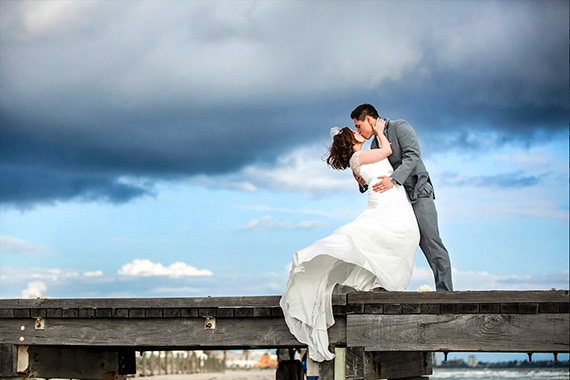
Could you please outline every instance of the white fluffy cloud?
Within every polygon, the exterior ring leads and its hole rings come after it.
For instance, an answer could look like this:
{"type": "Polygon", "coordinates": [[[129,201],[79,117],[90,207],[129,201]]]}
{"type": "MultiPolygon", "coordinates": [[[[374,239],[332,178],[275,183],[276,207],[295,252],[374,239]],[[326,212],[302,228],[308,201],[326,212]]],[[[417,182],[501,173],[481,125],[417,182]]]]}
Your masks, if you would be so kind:
{"type": "Polygon", "coordinates": [[[175,278],[177,277],[192,276],[212,276],[213,274],[210,270],[204,269],[200,270],[183,262],[176,262],[166,267],[160,263],[155,263],[147,259],[136,259],[122,266],[118,273],[121,275],[132,276],[141,276],[145,277],[150,276],[167,276],[175,278]]]}
{"type": "Polygon", "coordinates": [[[98,270],[94,271],[88,271],[83,274],[86,277],[99,277],[103,276],[103,272],[101,270],[98,270]]]}
{"type": "Polygon", "coordinates": [[[44,282],[40,281],[35,281],[27,284],[27,288],[23,290],[22,289],[21,296],[23,298],[34,298],[43,296],[47,290],[47,287],[44,282]]]}

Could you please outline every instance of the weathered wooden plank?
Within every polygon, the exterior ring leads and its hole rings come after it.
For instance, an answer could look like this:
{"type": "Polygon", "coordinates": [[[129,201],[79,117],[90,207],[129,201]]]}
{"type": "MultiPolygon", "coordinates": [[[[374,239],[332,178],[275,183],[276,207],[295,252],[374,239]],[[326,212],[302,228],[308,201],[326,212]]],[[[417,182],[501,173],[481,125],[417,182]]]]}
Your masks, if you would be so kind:
{"type": "Polygon", "coordinates": [[[333,305],[333,315],[346,315],[347,311],[347,306],[345,305],[333,305]]]}
{"type": "MultiPolygon", "coordinates": [[[[113,309],[111,308],[99,308],[95,309],[95,317],[100,318],[111,318],[113,313],[113,309]]],[[[50,316],[48,311],[48,317],[52,317],[57,318],[57,315],[54,315],[50,316]]],[[[148,309],[147,312],[152,310],[153,309],[148,309]]]]}
{"type": "Polygon", "coordinates": [[[461,314],[475,314],[479,313],[479,304],[463,303],[465,304],[459,304],[458,312],[461,314]]]}
{"type": "Polygon", "coordinates": [[[402,312],[402,305],[400,304],[385,304],[384,307],[384,313],[387,314],[401,314],[402,312]]]}
{"type": "Polygon", "coordinates": [[[345,348],[336,348],[334,353],[338,355],[335,358],[335,380],[374,380],[378,379],[378,372],[376,364],[373,357],[373,353],[364,351],[363,347],[349,347],[345,348]],[[336,372],[340,372],[338,378],[336,372]],[[341,351],[342,355],[336,353],[341,351]]]}
{"type": "Polygon", "coordinates": [[[145,309],[139,308],[131,308],[133,309],[128,309],[129,311],[129,318],[144,318],[145,316],[145,309]]]}
{"type": "Polygon", "coordinates": [[[282,317],[283,315],[283,310],[279,307],[272,307],[271,310],[271,315],[274,317],[282,317]]]}
{"type": "Polygon", "coordinates": [[[200,308],[198,312],[199,316],[202,317],[213,317],[217,316],[217,308],[200,308]]]}
{"type": "Polygon", "coordinates": [[[384,312],[384,305],[382,304],[366,304],[368,305],[364,305],[364,313],[369,314],[383,314],[384,312]]]}
{"type": "Polygon", "coordinates": [[[345,293],[341,293],[343,294],[333,294],[332,297],[332,304],[335,305],[347,305],[347,294],[345,293]]]}
{"type": "Polygon", "coordinates": [[[17,308],[19,304],[19,299],[0,299],[0,308],[17,308]]]}
{"type": "Polygon", "coordinates": [[[347,294],[347,301],[349,305],[354,304],[403,303],[416,303],[425,304],[434,303],[438,304],[451,303],[528,303],[559,302],[568,303],[570,300],[568,290],[558,290],[554,291],[468,291],[446,292],[414,292],[410,291],[396,292],[356,292],[347,294]]]}
{"type": "Polygon", "coordinates": [[[271,308],[263,307],[257,307],[253,309],[253,317],[271,317],[271,308]]]}
{"type": "Polygon", "coordinates": [[[440,305],[441,313],[444,314],[455,314],[459,313],[459,304],[442,304],[440,305]]]}
{"type": "MultiPolygon", "coordinates": [[[[280,318],[255,317],[257,318],[217,318],[215,330],[205,330],[204,318],[126,318],[122,319],[110,318],[99,319],[55,318],[46,320],[46,330],[34,330],[34,319],[0,319],[0,344],[55,345],[74,346],[104,346],[127,347],[160,347],[198,349],[211,349],[251,347],[303,347],[290,332],[284,320],[280,318]]],[[[329,331],[330,342],[334,345],[346,345],[346,320],[342,317],[338,317],[334,326],[329,331]]]]}
{"type": "Polygon", "coordinates": [[[324,361],[319,363],[319,380],[334,380],[334,361],[332,360],[330,361],[324,361]]]}
{"type": "Polygon", "coordinates": [[[233,318],[234,316],[234,308],[218,308],[217,311],[217,317],[222,318],[233,318]]]}
{"type": "Polygon", "coordinates": [[[441,305],[439,304],[420,304],[420,313],[425,314],[440,314],[441,312],[441,305]]]}
{"type": "Polygon", "coordinates": [[[234,315],[239,318],[242,317],[253,317],[253,308],[249,307],[241,307],[239,308],[235,308],[234,311],[234,315]]]}
{"type": "Polygon", "coordinates": [[[308,378],[312,378],[317,377],[320,375],[319,370],[319,362],[314,361],[310,358],[310,354],[311,353],[307,352],[306,357],[306,375],[308,378]]]}
{"type": "Polygon", "coordinates": [[[335,347],[334,354],[335,352],[334,365],[334,370],[333,368],[334,376],[334,380],[346,380],[346,347],[335,347]]]}
{"type": "Polygon", "coordinates": [[[357,379],[362,380],[364,377],[364,357],[363,359],[364,352],[362,347],[347,347],[344,360],[345,360],[345,375],[346,379],[355,380],[357,379]]]}
{"type": "MultiPolygon", "coordinates": [[[[62,309],[62,315],[60,315],[64,318],[77,318],[79,315],[79,309],[75,308],[71,309],[62,309]]],[[[47,318],[47,314],[46,312],[46,316],[47,318]]]]}
{"type": "MultiPolygon", "coordinates": [[[[161,318],[163,315],[163,309],[159,308],[147,308],[149,309],[145,309],[145,317],[150,318],[161,318]]],[[[100,312],[98,311],[102,309],[97,309],[97,312],[100,312]]]]}
{"type": "Polygon", "coordinates": [[[168,318],[177,318],[181,317],[181,309],[175,309],[170,308],[166,309],[163,309],[163,317],[168,318]]]}
{"type": "Polygon", "coordinates": [[[117,375],[131,374],[136,372],[131,366],[130,371],[125,371],[126,366],[121,365],[120,356],[126,357],[129,356],[130,361],[134,363],[134,351],[127,353],[120,353],[116,350],[101,349],[75,348],[51,347],[33,346],[29,348],[30,363],[27,373],[29,377],[54,378],[52,377],[67,378],[100,379],[117,378],[117,375]]]}
{"type": "MultiPolygon", "coordinates": [[[[558,291],[496,291],[446,292],[365,292],[333,295],[333,309],[335,315],[358,313],[414,314],[419,304],[419,313],[529,313],[544,312],[548,313],[567,312],[570,301],[567,289],[558,291]]],[[[153,309],[148,315],[155,318],[159,310],[181,310],[180,316],[190,316],[186,310],[197,310],[201,317],[204,312],[216,315],[215,309],[244,308],[271,309],[271,316],[279,316],[279,296],[257,296],[255,297],[217,297],[141,299],[17,299],[0,300],[0,318],[12,318],[27,317],[29,313],[39,317],[57,318],[63,315],[67,317],[84,317],[87,310],[93,310],[92,316],[101,318],[116,317],[120,318],[138,314],[124,311],[128,309],[153,309]],[[71,310],[79,310],[78,314],[71,310]]]]}
{"type": "Polygon", "coordinates": [[[14,345],[0,344],[0,377],[14,377],[18,374],[16,372],[18,348],[14,345]]]}
{"type": "Polygon", "coordinates": [[[94,318],[95,316],[95,310],[97,309],[89,308],[80,308],[79,311],[79,318],[94,318]]]}
{"type": "Polygon", "coordinates": [[[17,318],[25,318],[30,317],[30,310],[28,309],[15,309],[13,310],[14,314],[14,317],[17,318]]]}
{"type": "Polygon", "coordinates": [[[365,307],[364,309],[365,305],[362,303],[353,303],[347,305],[346,310],[347,315],[349,314],[353,314],[355,313],[360,314],[364,313],[365,307]]]}
{"type": "Polygon", "coordinates": [[[15,309],[0,309],[0,318],[14,318],[15,316],[15,309]]]}
{"type": "Polygon", "coordinates": [[[559,311],[559,304],[557,303],[543,303],[539,305],[539,312],[542,313],[558,313],[559,311]]]}
{"type": "Polygon", "coordinates": [[[433,372],[433,361],[431,352],[372,352],[374,362],[376,363],[377,373],[376,378],[386,379],[399,379],[415,377],[419,377],[425,375],[431,375],[433,372]]]}
{"type": "MultiPolygon", "coordinates": [[[[0,308],[13,308],[17,309],[46,308],[60,309],[67,308],[181,308],[201,308],[226,307],[278,307],[281,296],[244,296],[242,297],[199,297],[177,298],[93,298],[81,299],[77,298],[63,299],[0,299],[0,308]]],[[[346,305],[346,294],[335,294],[332,299],[334,305],[346,305]]]]}
{"type": "Polygon", "coordinates": [[[237,307],[246,306],[278,306],[279,302],[280,296],[246,296],[242,297],[198,297],[176,298],[98,298],[76,299],[19,299],[17,308],[78,308],[82,307],[105,308],[207,308],[220,306],[224,306],[228,307],[233,306],[237,307]]]}
{"type": "Polygon", "coordinates": [[[413,304],[405,303],[407,304],[402,304],[402,314],[418,314],[422,311],[421,310],[420,304],[413,304]]]}
{"type": "Polygon", "coordinates": [[[181,310],[181,317],[198,317],[199,315],[199,309],[193,308],[184,308],[182,309],[181,310]]]}
{"type": "Polygon", "coordinates": [[[367,351],[425,351],[508,352],[569,352],[569,314],[548,314],[451,314],[429,315],[347,315],[347,346],[364,346],[367,351]]]}
{"type": "Polygon", "coordinates": [[[480,313],[487,313],[485,314],[494,313],[499,313],[500,311],[500,304],[496,303],[497,304],[489,303],[480,303],[479,306],[480,313]]]}

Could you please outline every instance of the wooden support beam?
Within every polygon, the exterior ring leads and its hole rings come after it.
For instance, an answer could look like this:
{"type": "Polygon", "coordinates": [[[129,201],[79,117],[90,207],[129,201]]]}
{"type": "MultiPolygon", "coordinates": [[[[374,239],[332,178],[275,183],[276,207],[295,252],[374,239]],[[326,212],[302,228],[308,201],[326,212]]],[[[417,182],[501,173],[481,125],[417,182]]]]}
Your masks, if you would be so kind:
{"type": "Polygon", "coordinates": [[[302,363],[298,360],[284,360],[279,362],[277,371],[276,372],[276,380],[303,380],[305,375],[304,376],[304,371],[302,363]]]}
{"type": "Polygon", "coordinates": [[[377,375],[376,379],[408,379],[421,377],[425,375],[431,375],[433,372],[433,354],[430,352],[371,352],[377,371],[377,375]]]}
{"type": "Polygon", "coordinates": [[[28,378],[54,378],[109,379],[125,379],[124,375],[136,373],[136,369],[134,351],[121,351],[105,349],[51,347],[41,346],[12,346],[11,350],[2,344],[2,353],[8,353],[12,360],[12,364],[2,361],[1,373],[0,377],[24,376],[28,378]],[[15,362],[13,361],[15,352],[17,352],[15,362]]]}
{"type": "Polygon", "coordinates": [[[366,351],[361,347],[347,347],[346,349],[342,348],[345,353],[335,358],[335,380],[366,380],[389,379],[410,379],[432,374],[433,368],[432,353],[428,352],[370,352],[366,351]]]}
{"type": "Polygon", "coordinates": [[[0,344],[0,377],[4,378],[13,377],[17,376],[18,350],[18,346],[10,344],[0,344]]]}
{"type": "Polygon", "coordinates": [[[453,351],[474,352],[569,352],[569,314],[450,314],[428,315],[347,315],[347,346],[364,346],[367,351],[440,351],[449,352],[453,351]]]}
{"type": "MultiPolygon", "coordinates": [[[[23,342],[30,345],[61,345],[137,347],[141,349],[159,348],[212,349],[255,347],[303,347],[290,332],[284,320],[280,318],[231,318],[217,319],[215,329],[205,329],[204,318],[152,318],[136,319],[124,318],[120,319],[106,318],[97,319],[96,322],[79,318],[52,318],[46,320],[45,330],[34,330],[35,319],[0,319],[0,329],[3,333],[0,337],[0,344],[17,344],[23,342]],[[21,326],[25,327],[22,331],[21,326]]],[[[329,331],[330,340],[333,345],[346,345],[346,318],[338,317],[336,323],[329,331]]]]}
{"type": "Polygon", "coordinates": [[[312,379],[319,378],[320,374],[319,367],[319,363],[314,361],[309,357],[309,353],[307,351],[306,360],[306,375],[308,379],[312,379]]]}
{"type": "Polygon", "coordinates": [[[334,358],[333,360],[325,361],[319,363],[319,380],[334,380],[334,358]]]}
{"type": "Polygon", "coordinates": [[[569,290],[554,290],[550,291],[467,291],[445,292],[412,292],[408,291],[392,292],[355,292],[347,294],[347,305],[364,304],[376,304],[380,303],[387,304],[475,304],[488,303],[507,304],[530,303],[568,303],[569,295],[569,290]]]}
{"type": "Polygon", "coordinates": [[[334,380],[345,380],[346,376],[346,347],[335,347],[334,371],[334,380]]]}

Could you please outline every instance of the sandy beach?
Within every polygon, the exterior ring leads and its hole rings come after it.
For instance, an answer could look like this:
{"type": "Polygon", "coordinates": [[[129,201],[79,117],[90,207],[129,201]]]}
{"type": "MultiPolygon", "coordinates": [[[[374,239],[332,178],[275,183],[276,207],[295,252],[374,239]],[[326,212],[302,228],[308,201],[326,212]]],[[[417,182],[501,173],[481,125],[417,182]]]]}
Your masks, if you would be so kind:
{"type": "Polygon", "coordinates": [[[233,371],[229,370],[224,373],[204,373],[180,375],[164,375],[156,376],[138,377],[139,379],[158,380],[275,380],[275,370],[269,369],[271,370],[237,370],[233,371]]]}

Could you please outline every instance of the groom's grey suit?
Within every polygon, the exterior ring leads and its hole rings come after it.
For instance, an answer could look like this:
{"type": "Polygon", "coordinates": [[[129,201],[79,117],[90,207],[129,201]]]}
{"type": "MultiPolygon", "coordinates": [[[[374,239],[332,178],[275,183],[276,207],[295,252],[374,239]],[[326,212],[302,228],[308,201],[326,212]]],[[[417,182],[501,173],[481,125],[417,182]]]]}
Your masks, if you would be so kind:
{"type": "MultiPolygon", "coordinates": [[[[384,133],[391,145],[392,153],[388,158],[395,172],[390,176],[398,184],[403,185],[414,210],[420,231],[420,246],[434,274],[437,291],[452,291],[453,289],[449,255],[439,235],[437,213],[434,201],[435,196],[429,175],[421,158],[420,145],[414,130],[409,123],[404,120],[391,120],[387,118],[384,133]]],[[[376,137],[371,142],[371,149],[379,148],[379,144],[376,137]]],[[[367,191],[364,187],[360,191],[367,191]]]]}

